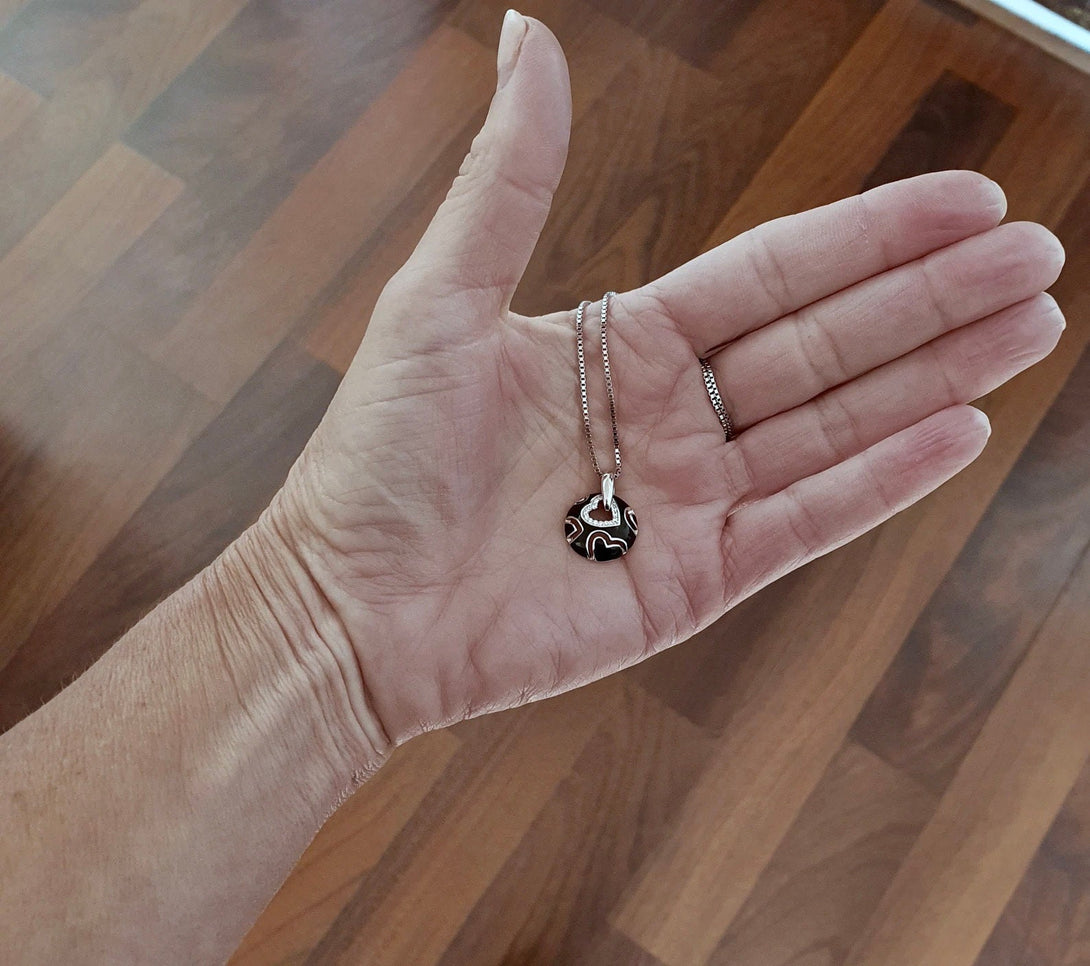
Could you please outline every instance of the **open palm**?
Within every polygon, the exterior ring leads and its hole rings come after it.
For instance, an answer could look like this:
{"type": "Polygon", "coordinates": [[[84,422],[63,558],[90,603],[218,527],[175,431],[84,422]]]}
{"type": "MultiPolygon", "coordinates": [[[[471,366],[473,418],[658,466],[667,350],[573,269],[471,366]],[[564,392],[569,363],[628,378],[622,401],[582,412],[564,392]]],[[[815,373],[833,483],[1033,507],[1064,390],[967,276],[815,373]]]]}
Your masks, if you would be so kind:
{"type": "MultiPolygon", "coordinates": [[[[926,494],[975,458],[989,434],[986,418],[967,404],[1050,352],[1064,323],[1045,288],[1055,280],[1064,256],[1054,236],[1033,223],[997,226],[1005,209],[999,186],[973,172],[941,172],[876,188],[860,196],[761,225],[612,303],[609,332],[624,466],[617,491],[638,513],[641,533],[630,554],[598,564],[571,552],[562,522],[570,504],[598,489],[581,430],[572,311],[534,318],[513,315],[508,306],[543,224],[566,155],[570,110],[567,73],[560,46],[540,22],[516,20],[505,28],[498,94],[461,174],[412,257],[384,290],[352,368],[276,505],[290,515],[293,540],[363,676],[364,693],[391,740],[581,685],[686,638],[768,582],[855,537],[926,494]],[[740,436],[727,444],[704,388],[698,359],[708,356],[740,436]]],[[[596,442],[608,468],[611,451],[594,311],[588,315],[588,371],[596,442]]]]}

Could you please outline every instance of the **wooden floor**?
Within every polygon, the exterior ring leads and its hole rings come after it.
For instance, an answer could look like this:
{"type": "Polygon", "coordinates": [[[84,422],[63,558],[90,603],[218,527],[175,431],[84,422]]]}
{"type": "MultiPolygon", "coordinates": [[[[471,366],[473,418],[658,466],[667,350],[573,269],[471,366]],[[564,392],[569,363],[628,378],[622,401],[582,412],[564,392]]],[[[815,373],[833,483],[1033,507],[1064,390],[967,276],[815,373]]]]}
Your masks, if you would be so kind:
{"type": "MultiPolygon", "coordinates": [[[[632,286],[757,222],[932,168],[977,167],[1007,188],[1011,219],[1037,219],[1060,234],[1070,260],[1054,291],[1070,323],[1054,356],[983,401],[995,430],[984,456],[953,483],[874,533],[765,590],[691,642],[586,690],[414,740],[330,821],[237,953],[234,963],[515,964],[802,966],[1073,966],[1090,962],[1090,339],[1090,79],[940,0],[544,0],[524,6],[554,27],[572,62],[575,124],[567,175],[515,309],[560,309],[612,286],[632,286]]],[[[455,172],[490,99],[502,4],[487,0],[0,0],[0,624],[0,727],[9,726],[77,675],[136,618],[214,557],[268,502],[335,390],[383,282],[410,250],[455,172]]]]}

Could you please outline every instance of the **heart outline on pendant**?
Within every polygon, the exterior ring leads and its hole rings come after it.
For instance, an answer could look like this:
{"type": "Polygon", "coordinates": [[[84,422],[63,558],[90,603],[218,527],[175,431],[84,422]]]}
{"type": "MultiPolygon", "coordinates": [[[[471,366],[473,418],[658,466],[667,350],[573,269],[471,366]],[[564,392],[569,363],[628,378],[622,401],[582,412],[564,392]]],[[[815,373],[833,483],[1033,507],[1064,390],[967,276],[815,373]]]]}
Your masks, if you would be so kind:
{"type": "Polygon", "coordinates": [[[608,528],[617,527],[621,521],[621,511],[615,499],[611,502],[609,509],[612,517],[607,521],[600,520],[590,517],[590,513],[600,508],[603,502],[601,493],[593,496],[585,506],[581,509],[579,514],[581,519],[592,528],[608,528]]]}

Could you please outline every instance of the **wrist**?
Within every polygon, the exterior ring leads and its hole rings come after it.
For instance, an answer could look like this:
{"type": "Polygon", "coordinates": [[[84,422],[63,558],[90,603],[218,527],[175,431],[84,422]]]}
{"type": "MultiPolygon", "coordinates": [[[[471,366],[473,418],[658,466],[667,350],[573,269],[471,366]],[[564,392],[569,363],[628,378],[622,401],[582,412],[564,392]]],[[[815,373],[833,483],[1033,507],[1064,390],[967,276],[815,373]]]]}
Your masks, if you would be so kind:
{"type": "MultiPolygon", "coordinates": [[[[218,633],[229,662],[249,666],[263,666],[275,676],[239,699],[267,704],[270,699],[290,705],[292,714],[309,718],[313,726],[313,748],[330,764],[341,794],[359,784],[382,765],[393,746],[373,708],[370,694],[344,626],[297,551],[288,516],[279,496],[255,524],[240,536],[202,575],[209,589],[218,633]]],[[[256,678],[244,670],[237,680],[252,681],[256,678]]]]}

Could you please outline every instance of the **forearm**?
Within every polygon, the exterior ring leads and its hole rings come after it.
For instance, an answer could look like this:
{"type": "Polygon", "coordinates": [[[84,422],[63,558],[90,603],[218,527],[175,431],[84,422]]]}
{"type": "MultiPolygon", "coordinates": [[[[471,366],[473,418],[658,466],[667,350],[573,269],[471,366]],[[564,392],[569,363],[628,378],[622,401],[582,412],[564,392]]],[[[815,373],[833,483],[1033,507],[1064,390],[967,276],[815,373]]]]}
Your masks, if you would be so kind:
{"type": "Polygon", "coordinates": [[[321,600],[309,599],[306,577],[267,519],[245,535],[208,569],[153,611],[68,689],[0,738],[0,829],[0,931],[17,962],[220,962],[228,956],[351,781],[378,767],[387,748],[367,714],[357,670],[340,664],[349,649],[332,646],[321,600]]]}

